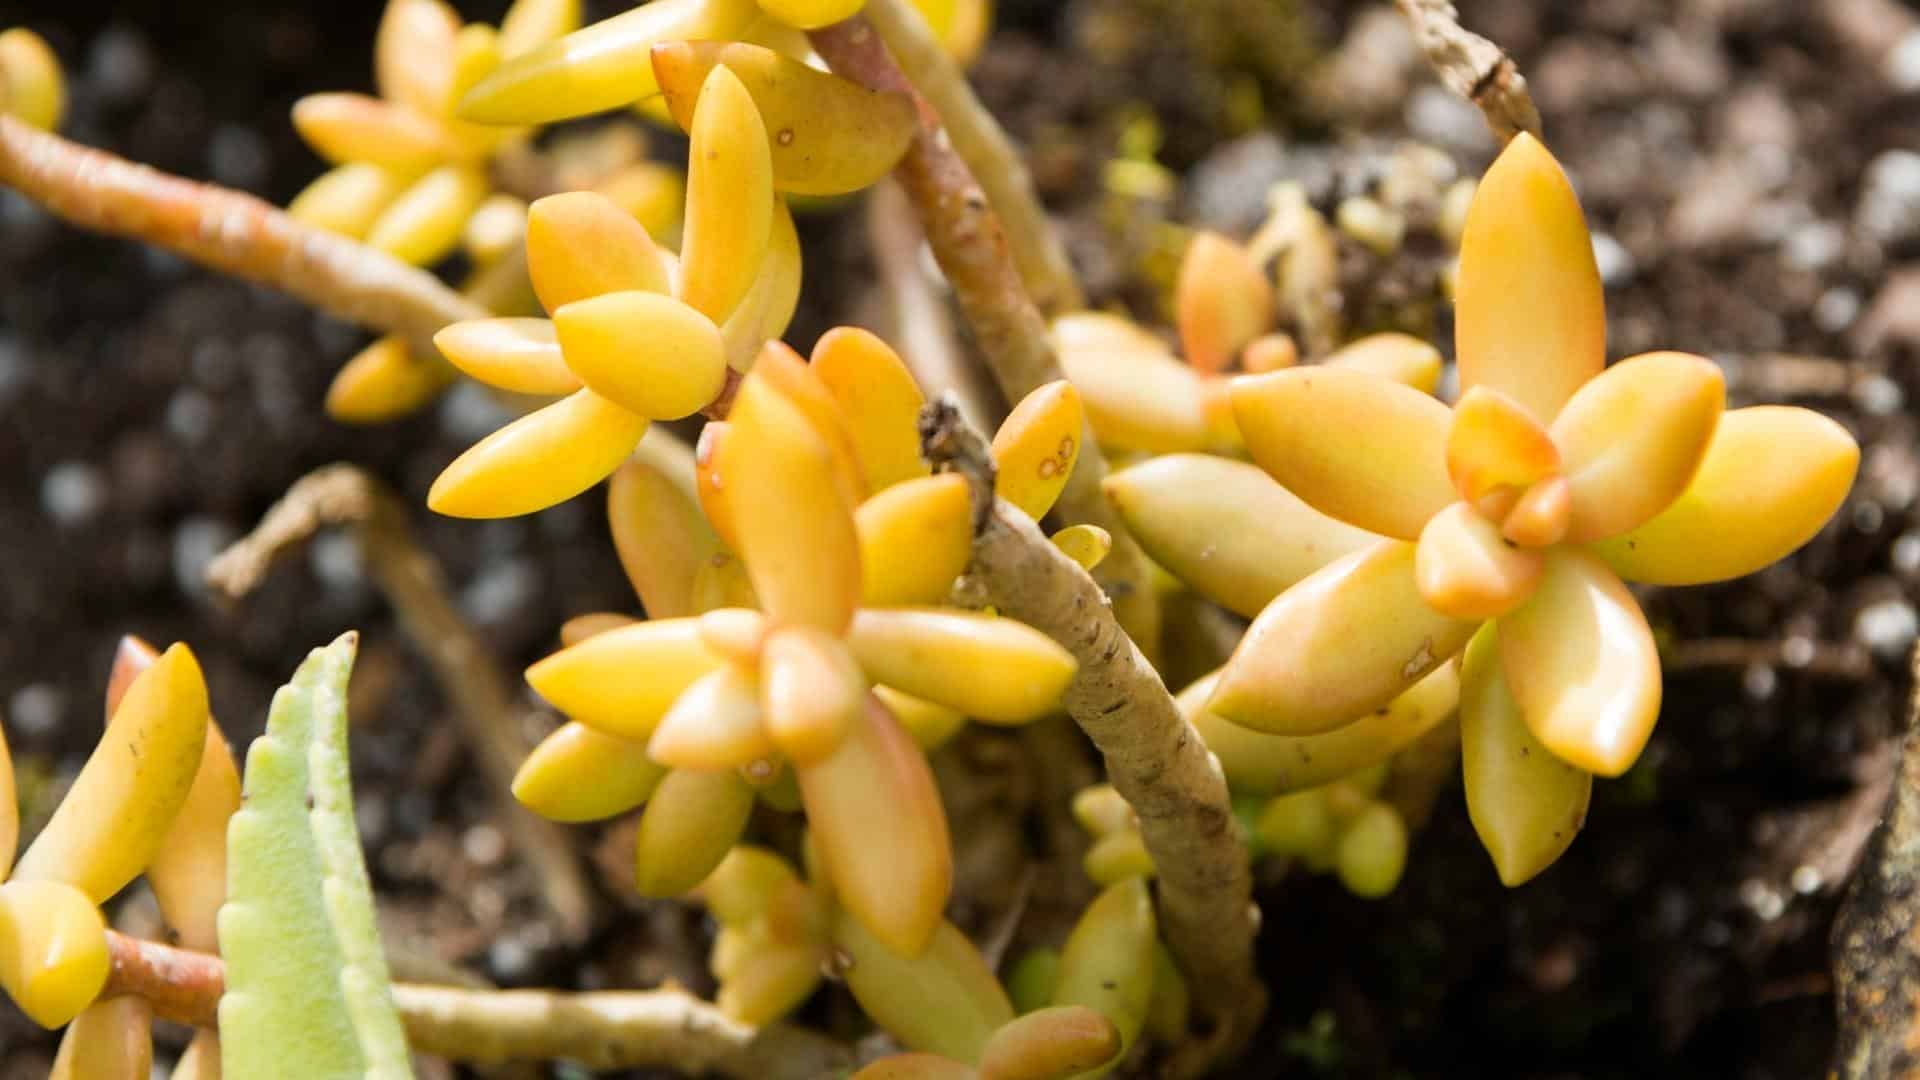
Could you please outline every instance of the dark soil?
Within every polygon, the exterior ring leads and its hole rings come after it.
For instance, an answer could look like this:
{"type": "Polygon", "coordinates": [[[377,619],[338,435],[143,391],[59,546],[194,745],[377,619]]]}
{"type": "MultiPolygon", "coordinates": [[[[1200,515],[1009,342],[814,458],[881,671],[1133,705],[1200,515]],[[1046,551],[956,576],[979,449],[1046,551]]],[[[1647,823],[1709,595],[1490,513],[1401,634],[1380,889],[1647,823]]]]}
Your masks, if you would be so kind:
{"type": "MultiPolygon", "coordinates": [[[[1907,403],[1920,389],[1920,71],[1902,87],[1886,53],[1920,18],[1913,5],[1787,0],[1463,1],[1466,21],[1511,49],[1532,82],[1552,144],[1578,181],[1608,272],[1612,356],[1665,347],[1708,353],[1726,367],[1736,400],[1792,400],[1834,414],[1866,448],[1860,484],[1834,525],[1784,565],[1728,586],[1646,594],[1649,614],[1677,642],[1662,725],[1640,767],[1598,788],[1587,830],[1559,866],[1522,890],[1503,891],[1473,836],[1456,789],[1444,796],[1396,895],[1369,905],[1320,880],[1276,880],[1264,889],[1263,964],[1276,1004],[1242,1076],[1809,1076],[1823,1073],[1833,1034],[1827,929],[1889,771],[1920,573],[1914,422],[1907,403]]],[[[191,642],[207,670],[217,714],[237,745],[259,732],[271,692],[309,648],[352,626],[365,631],[353,758],[362,824],[393,945],[412,969],[452,963],[502,985],[628,985],[701,980],[698,917],[620,897],[621,848],[599,884],[615,917],[586,947],[559,944],[501,830],[505,815],[467,764],[446,701],[341,542],[321,541],[238,606],[215,603],[199,579],[205,561],[311,467],[349,459],[383,476],[417,507],[442,465],[499,419],[482,395],[459,393],[414,420],[378,429],[342,428],[318,410],[331,374],[365,337],[276,297],[119,242],[78,235],[0,192],[0,704],[34,827],[95,737],[106,668],[118,634],[191,642]]],[[[1435,89],[1368,5],[1321,0],[1009,2],[977,77],[987,100],[1024,141],[1096,296],[1149,314],[1165,267],[1151,224],[1160,218],[1246,230],[1268,182],[1296,175],[1325,195],[1365,184],[1381,141],[1417,135],[1477,172],[1494,149],[1473,110],[1435,89]],[[1158,121],[1161,162],[1184,180],[1172,201],[1117,204],[1102,189],[1102,168],[1143,115],[1158,121]],[[1313,67],[1365,25],[1377,60],[1313,67]]],[[[286,200],[320,169],[285,121],[292,100],[316,89],[366,88],[377,3],[138,7],[0,3],[0,26],[24,23],[46,34],[76,77],[68,134],[133,158],[286,200]]],[[[592,495],[530,519],[480,525],[417,515],[466,612],[510,671],[549,649],[565,616],[633,606],[592,495]]],[[[871,276],[855,212],[808,221],[808,303],[793,338],[803,342],[846,313],[871,276]]],[[[0,1009],[0,1078],[43,1076],[53,1042],[0,1009]]],[[[942,757],[942,776],[993,774],[1017,742],[984,737],[942,757]]],[[[992,922],[996,904],[976,893],[957,912],[970,928],[992,922]]],[[[811,1020],[845,1019],[843,1006],[820,1002],[811,1020]]],[[[136,897],[122,918],[152,925],[136,897]]],[[[462,10],[497,19],[494,0],[462,10]]]]}

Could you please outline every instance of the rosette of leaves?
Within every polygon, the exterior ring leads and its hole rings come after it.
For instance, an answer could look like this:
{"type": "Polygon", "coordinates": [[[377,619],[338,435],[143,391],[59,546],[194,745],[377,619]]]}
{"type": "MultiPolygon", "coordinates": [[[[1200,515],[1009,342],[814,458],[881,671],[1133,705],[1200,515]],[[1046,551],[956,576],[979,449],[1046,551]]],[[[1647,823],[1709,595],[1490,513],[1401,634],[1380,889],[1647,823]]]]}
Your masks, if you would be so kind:
{"type": "MultiPolygon", "coordinates": [[[[945,817],[926,762],[902,718],[929,744],[968,717],[999,724],[1025,723],[1053,711],[1077,668],[1070,653],[1016,620],[941,607],[970,556],[971,507],[964,477],[929,474],[917,451],[918,389],[893,351],[864,331],[839,330],[821,338],[810,364],[781,345],[770,345],[740,384],[728,421],[710,423],[701,441],[697,492],[704,519],[670,481],[643,466],[628,466],[612,488],[615,540],[651,619],[627,623],[601,616],[588,636],[528,669],[528,683],[572,720],[538,748],[516,781],[517,796],[540,813],[566,821],[606,817],[645,802],[637,844],[637,883],[649,896],[682,894],[708,876],[742,834],[757,791],[775,807],[804,809],[838,906],[898,954],[918,955],[939,926],[952,874],[945,817]]],[[[1008,489],[1042,513],[1065,481],[1060,433],[1080,430],[1074,397],[1053,386],[1008,437],[1008,489]]]]}
{"type": "MultiPolygon", "coordinates": [[[[1841,505],[1858,463],[1858,446],[1838,424],[1805,409],[1761,407],[1724,411],[1723,379],[1711,361],[1680,353],[1651,353],[1604,367],[1603,299],[1588,234],[1570,183],[1541,143],[1518,135],[1479,184],[1463,228],[1456,321],[1463,398],[1452,408],[1377,373],[1310,366],[1241,377],[1231,385],[1234,416],[1255,463],[1284,488],[1287,513],[1310,507],[1315,532],[1351,549],[1291,584],[1265,605],[1214,686],[1204,710],[1256,732],[1296,738],[1333,735],[1378,713],[1465,649],[1459,692],[1468,808],[1504,882],[1518,885],[1552,863],[1583,824],[1592,775],[1619,776],[1637,759],[1658,714],[1662,681],[1653,636],[1623,580],[1670,586],[1725,580],[1758,570],[1808,541],[1841,505]],[[1356,530],[1327,532],[1322,517],[1356,530]]],[[[1305,566],[1297,560],[1264,580],[1277,585],[1305,566]]]]}

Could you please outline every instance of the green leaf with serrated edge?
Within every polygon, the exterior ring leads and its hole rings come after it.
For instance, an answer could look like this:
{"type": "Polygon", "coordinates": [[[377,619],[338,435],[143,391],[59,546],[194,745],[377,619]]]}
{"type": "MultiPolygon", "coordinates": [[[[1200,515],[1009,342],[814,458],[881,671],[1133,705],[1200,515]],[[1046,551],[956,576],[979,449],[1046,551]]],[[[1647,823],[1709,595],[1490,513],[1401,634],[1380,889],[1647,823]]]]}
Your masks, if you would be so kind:
{"type": "Polygon", "coordinates": [[[386,966],[374,925],[371,894],[354,823],[346,757],[346,690],[358,637],[351,633],[312,653],[273,701],[266,731],[248,751],[242,805],[229,825],[228,899],[218,918],[220,947],[227,966],[227,988],[219,1006],[223,1073],[234,1076],[284,1075],[293,1062],[303,1080],[405,1080],[412,1076],[404,1036],[392,1002],[386,966]]]}

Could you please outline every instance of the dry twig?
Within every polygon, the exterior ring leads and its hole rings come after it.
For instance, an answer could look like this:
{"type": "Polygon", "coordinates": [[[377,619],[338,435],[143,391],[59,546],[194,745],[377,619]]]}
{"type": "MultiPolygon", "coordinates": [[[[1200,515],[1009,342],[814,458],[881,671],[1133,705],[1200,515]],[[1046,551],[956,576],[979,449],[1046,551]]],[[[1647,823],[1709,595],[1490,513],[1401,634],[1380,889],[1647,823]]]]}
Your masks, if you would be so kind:
{"type": "Polygon", "coordinates": [[[1028,292],[1045,317],[1085,308],[1086,301],[1063,245],[1048,220],[1018,149],[970,88],[965,73],[930,30],[921,14],[906,0],[870,0],[863,11],[901,68],[912,73],[912,83],[936,112],[955,151],[970,169],[1005,226],[1008,250],[1028,292]]]}
{"type": "Polygon", "coordinates": [[[402,503],[370,476],[352,465],[332,465],[303,477],[269,510],[255,530],[220,554],[208,568],[209,583],[231,598],[243,597],[262,580],[275,557],[327,526],[349,526],[361,547],[363,560],[411,640],[425,652],[496,798],[506,807],[505,823],[514,837],[516,850],[531,860],[538,885],[566,940],[582,940],[590,929],[595,901],[564,830],[519,808],[510,795],[513,776],[530,748],[522,739],[508,682],[480,639],[454,607],[436,562],[411,535],[402,503]]]}
{"type": "Polygon", "coordinates": [[[1233,817],[1225,777],[1151,665],[1122,630],[1096,582],[1045,537],[1023,512],[995,498],[989,452],[980,434],[965,428],[950,400],[930,404],[922,417],[923,452],[939,467],[962,473],[972,486],[977,523],[974,550],[965,585],[976,601],[1040,629],[1073,653],[1080,666],[1062,705],[1102,753],[1110,780],[1138,815],[1144,840],[1156,867],[1162,930],[1214,1029],[1211,1039],[1188,1048],[1169,1073],[1196,1076],[1217,1055],[1231,1053],[1250,1035],[1264,1009],[1266,996],[1253,967],[1253,940],[1259,915],[1252,902],[1249,854],[1233,817]]]}
{"type": "Polygon", "coordinates": [[[1416,39],[1445,86],[1478,105],[1495,134],[1503,144],[1522,130],[1541,138],[1542,122],[1517,65],[1498,45],[1461,27],[1455,5],[1449,0],[1398,0],[1398,5],[1412,25],[1416,39]]]}
{"type": "MultiPolygon", "coordinates": [[[[581,993],[535,990],[497,991],[399,983],[392,989],[413,1051],[476,1064],[571,1059],[598,1070],[667,1068],[693,1075],[713,1073],[742,1080],[807,1080],[843,1073],[855,1063],[851,1051],[830,1039],[782,1024],[756,1030],[725,1017],[714,1006],[676,988],[581,993]]],[[[175,1022],[210,1029],[217,1028],[217,1005],[224,988],[224,966],[218,957],[183,950],[108,931],[112,970],[102,998],[132,994],[150,1002],[156,1015],[175,1022]]]]}
{"type": "MultiPolygon", "coordinates": [[[[857,17],[810,34],[816,49],[837,72],[869,87],[911,94],[919,105],[920,130],[895,173],[917,209],[928,241],[1007,400],[1016,401],[1043,384],[1064,378],[1043,319],[1010,258],[1005,230],[967,162],[957,153],[939,115],[919,92],[866,19],[857,17]]],[[[1089,427],[1085,429],[1078,463],[1056,508],[1068,522],[1099,525],[1113,537],[1113,548],[1097,573],[1129,635],[1149,652],[1158,648],[1159,611],[1146,560],[1100,489],[1108,468],[1089,427]]]]}
{"type": "Polygon", "coordinates": [[[431,338],[449,323],[490,315],[482,305],[459,294],[429,274],[356,241],[302,224],[253,195],[168,174],[33,128],[15,118],[0,113],[0,181],[76,227],[144,241],[231,276],[272,286],[340,319],[405,337],[416,355],[444,364],[431,338]]]}

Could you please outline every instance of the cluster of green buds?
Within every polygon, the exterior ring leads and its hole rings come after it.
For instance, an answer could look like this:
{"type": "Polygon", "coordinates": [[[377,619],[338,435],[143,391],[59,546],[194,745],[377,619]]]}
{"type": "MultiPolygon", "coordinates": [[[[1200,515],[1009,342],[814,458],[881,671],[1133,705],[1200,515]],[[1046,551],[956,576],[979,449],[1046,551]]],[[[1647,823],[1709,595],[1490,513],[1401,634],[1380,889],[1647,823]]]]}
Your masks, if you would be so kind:
{"type": "MultiPolygon", "coordinates": [[[[1389,774],[1386,761],[1334,781],[1282,795],[1237,797],[1235,807],[1253,855],[1295,860],[1311,873],[1335,872],[1351,893],[1370,900],[1386,896],[1397,885],[1407,861],[1408,835],[1404,819],[1394,807],[1377,797],[1389,774]]],[[[1082,790],[1073,801],[1074,818],[1095,840],[1082,861],[1087,876],[1103,887],[1133,877],[1152,878],[1157,871],[1145,846],[1134,811],[1110,785],[1100,784],[1082,790]]]]}
{"type": "Polygon", "coordinates": [[[14,116],[39,129],[52,130],[59,125],[64,116],[66,105],[65,77],[57,58],[42,37],[26,28],[13,28],[0,32],[0,113],[14,116]]]}
{"type": "MultiPolygon", "coordinates": [[[[143,1075],[152,1067],[151,1009],[136,997],[99,998],[110,972],[107,933],[100,907],[143,874],[178,945],[211,953],[217,946],[217,915],[226,893],[226,825],[241,803],[240,777],[228,744],[210,717],[205,683],[191,650],[180,644],[160,653],[130,637],[117,650],[106,696],[107,727],[99,743],[37,837],[15,864],[12,858],[19,827],[11,762],[0,745],[0,866],[14,865],[0,888],[0,985],[28,1017],[48,1028],[67,1025],[51,1076],[64,1080],[143,1075]]],[[[198,1034],[175,1076],[198,1077],[219,1064],[217,1035],[198,1034]]]]}
{"type": "MultiPolygon", "coordinates": [[[[1161,460],[1109,485],[1147,549],[1171,566],[1207,561],[1217,537],[1262,536],[1278,569],[1234,582],[1210,565],[1195,587],[1226,600],[1279,586],[1214,684],[1203,711],[1270,737],[1328,738],[1363,724],[1386,744],[1406,737],[1395,702],[1464,651],[1459,692],[1468,808],[1504,882],[1522,883],[1555,860],[1583,824],[1592,775],[1620,776],[1641,753],[1658,712],[1662,679],[1652,633],[1622,579],[1660,585],[1707,583],[1747,574],[1785,556],[1812,537],[1841,504],[1858,464],[1858,446],[1835,422],[1803,409],[1760,407],[1725,411],[1722,376],[1707,359],[1670,352],[1633,357],[1605,369],[1602,290],[1582,212],[1563,171],[1538,141],[1517,136],[1480,183],[1464,222],[1457,288],[1457,342],[1463,397],[1454,408],[1378,373],[1311,366],[1240,377],[1230,387],[1234,415],[1252,458],[1284,491],[1268,490],[1260,505],[1293,527],[1260,526],[1240,500],[1213,496],[1212,530],[1198,536],[1168,521],[1161,460]]],[[[1229,562],[1260,557],[1235,537],[1229,562]]],[[[1243,475],[1234,490],[1252,494],[1252,475],[1243,475]]]]}

